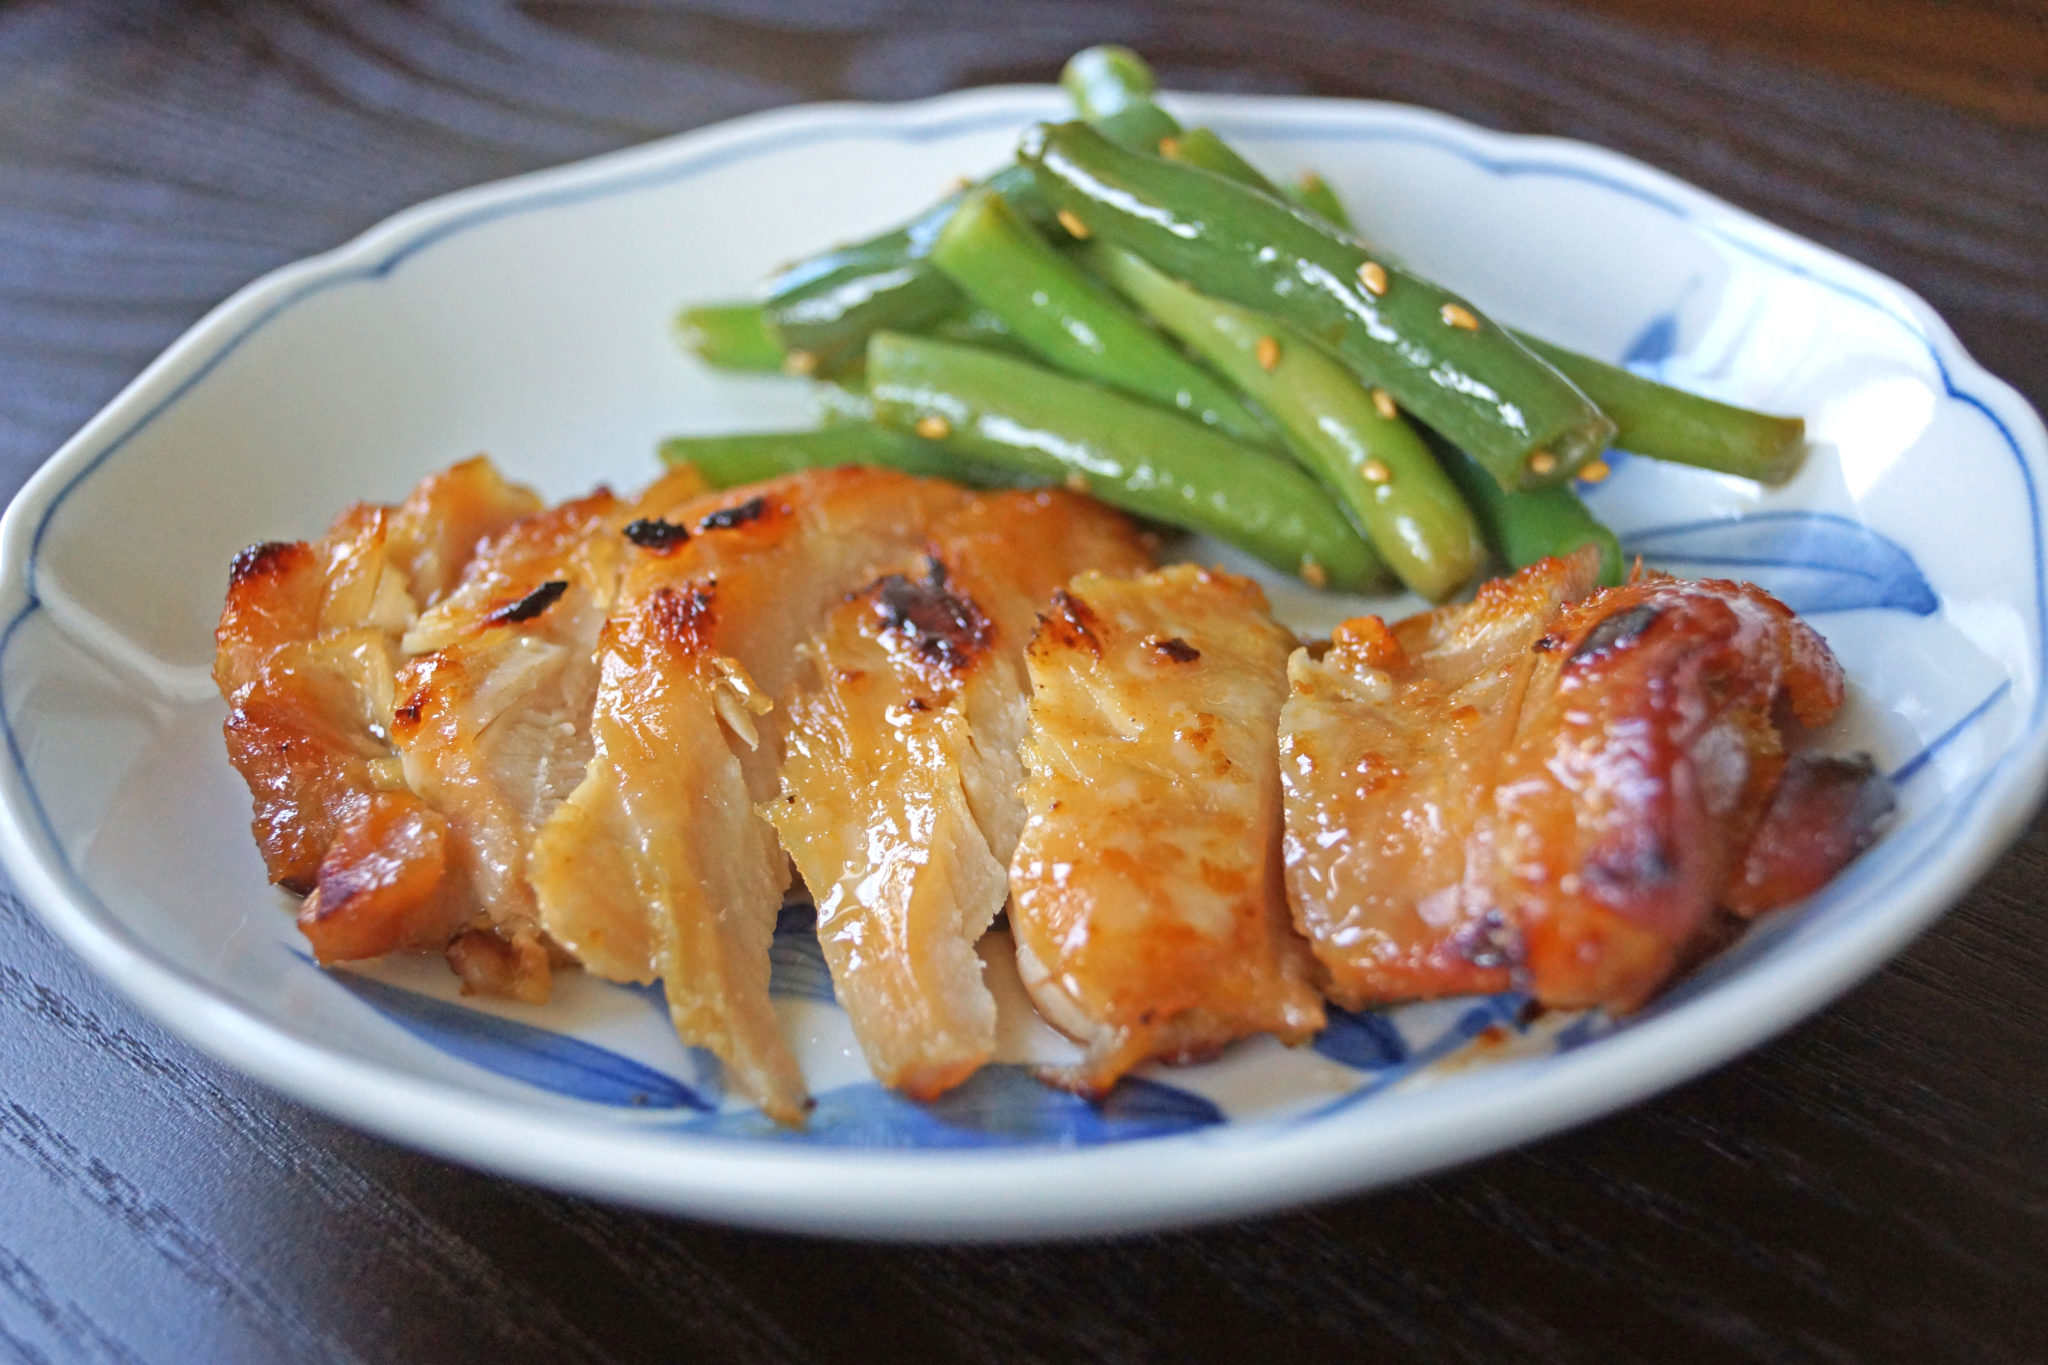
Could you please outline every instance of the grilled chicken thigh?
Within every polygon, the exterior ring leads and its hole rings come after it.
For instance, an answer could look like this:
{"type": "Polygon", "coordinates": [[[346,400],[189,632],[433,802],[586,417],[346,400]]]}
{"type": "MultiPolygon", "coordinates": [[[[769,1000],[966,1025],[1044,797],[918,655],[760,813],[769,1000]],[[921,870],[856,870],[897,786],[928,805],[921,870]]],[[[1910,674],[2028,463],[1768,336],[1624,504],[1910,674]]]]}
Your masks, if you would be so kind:
{"type": "Polygon", "coordinates": [[[997,1014],[975,946],[1008,897],[1020,973],[1038,1010],[1087,1049],[1052,1081],[1097,1095],[1146,1059],[1197,1059],[1253,1032],[1299,1042],[1323,1026],[1323,995],[1348,1008],[1520,986],[1546,1006],[1635,1009],[1734,922],[1812,894],[1871,841],[1891,794],[1869,761],[1796,752],[1786,736],[1827,722],[1844,700],[1840,668],[1820,637],[1755,586],[1645,574],[1600,592],[1591,551],[1481,586],[1474,600],[1388,623],[1366,616],[1299,650],[1249,580],[1183,565],[1150,574],[1150,541],[1123,515],[1062,490],[990,494],[871,468],[818,470],[712,495],[681,469],[629,504],[604,491],[548,509],[479,457],[424,480],[401,506],[354,505],[316,542],[258,544],[236,558],[216,641],[229,754],[255,798],[255,833],[273,881],[306,895],[299,924],[323,963],[418,947],[443,950],[466,988],[541,1001],[567,955],[607,979],[663,983],[678,1034],[720,1055],[736,1084],[782,1122],[800,1122],[809,1097],[769,998],[769,949],[793,860],[813,895],[832,978],[875,1076],[921,1100],[960,1084],[994,1053],[997,1014]]]}
{"type": "Polygon", "coordinates": [[[447,876],[448,836],[444,820],[408,790],[389,736],[400,638],[416,612],[415,588],[434,591],[467,554],[451,541],[449,527],[489,535],[539,505],[531,493],[507,485],[485,461],[475,460],[424,481],[400,510],[359,503],[344,513],[321,541],[256,545],[236,558],[217,638],[215,677],[229,710],[225,731],[230,759],[248,782],[255,805],[255,833],[273,881],[307,895],[298,922],[322,962],[365,958],[406,947],[439,946],[474,907],[466,885],[447,876]]]}
{"type": "Polygon", "coordinates": [[[1299,653],[1281,727],[1289,876],[1298,922],[1332,977],[1331,997],[1352,1007],[1523,984],[1546,1006],[1637,1008],[1711,936],[1717,907],[1756,912],[1817,887],[1866,844],[1889,799],[1868,762],[1794,760],[1790,781],[1780,727],[1822,725],[1842,702],[1841,672],[1823,641],[1781,604],[1752,586],[1645,575],[1625,587],[1589,594],[1592,561],[1546,562],[1483,588],[1472,605],[1442,608],[1388,627],[1371,617],[1341,626],[1320,661],[1299,653]]]}
{"type": "Polygon", "coordinates": [[[1018,746],[1026,727],[1025,643],[1055,589],[1084,568],[1141,573],[1151,562],[1144,542],[1127,518],[1077,495],[1053,491],[980,496],[937,524],[918,562],[880,578],[835,608],[807,649],[811,672],[790,700],[781,796],[767,810],[818,905],[818,931],[841,1000],[877,1079],[926,1100],[967,1079],[993,1052],[997,1014],[974,946],[1008,898],[1007,863],[1024,819],[1018,746]]]}
{"type": "Polygon", "coordinates": [[[550,990],[550,962],[527,877],[528,848],[543,821],[581,780],[591,752],[590,717],[597,687],[596,645],[630,547],[620,531],[639,516],[668,509],[704,489],[696,475],[683,470],[660,481],[632,505],[603,490],[521,519],[483,542],[450,591],[419,617],[402,639],[412,659],[399,674],[392,731],[410,788],[448,822],[447,857],[480,903],[475,921],[450,941],[447,958],[469,990],[544,1002],[550,990]]]}
{"type": "Polygon", "coordinates": [[[1286,794],[1286,867],[1295,918],[1329,974],[1329,996],[1347,1009],[1438,995],[1503,991],[1511,985],[1511,939],[1485,885],[1467,891],[1467,848],[1487,812],[1537,655],[1533,648],[1562,606],[1585,595],[1597,581],[1598,557],[1589,550],[1570,560],[1548,560],[1513,577],[1484,583],[1471,602],[1414,615],[1390,628],[1373,616],[1340,625],[1320,659],[1303,649],[1289,660],[1290,693],[1280,719],[1280,775],[1286,794]]]}
{"type": "MultiPolygon", "coordinates": [[[[1544,1005],[1637,1008],[1696,950],[1743,869],[1745,852],[1781,785],[1787,763],[1779,723],[1811,728],[1828,721],[1843,701],[1842,671],[1823,641],[1783,605],[1751,585],[1650,575],[1568,607],[1538,643],[1538,660],[1503,769],[1487,849],[1497,904],[1522,935],[1521,957],[1532,991],[1544,1005]]],[[[1836,841],[1832,877],[1869,830],[1836,841]]],[[[1846,808],[1822,828],[1846,830],[1859,816],[1846,808]]]]}
{"type": "Polygon", "coordinates": [[[712,497],[626,528],[636,550],[598,648],[600,678],[592,720],[593,755],[582,782],[542,827],[528,865],[544,926],[591,970],[613,980],[663,980],[672,1017],[684,1040],[711,1048],[772,1117],[796,1123],[808,1104],[803,1080],[770,1004],[768,949],[790,870],[772,827],[756,810],[779,794],[782,723],[771,702],[795,683],[799,647],[837,602],[920,548],[933,523],[968,497],[953,485],[873,470],[848,468],[787,477],[712,497]]]}
{"type": "Polygon", "coordinates": [[[1318,1031],[1324,1018],[1309,952],[1290,924],[1282,883],[1276,731],[1292,637],[1272,620],[1257,586],[1236,576],[1179,565],[1138,579],[1083,574],[1058,595],[1029,650],[1032,731],[1027,748],[1027,823],[1013,858],[1011,922],[1025,985],[1045,1018],[1087,1045],[1086,1057],[1059,1081],[1087,1093],[1102,1093],[1127,1070],[1148,1058],[1187,1059],[1210,1055],[1234,1038],[1268,1030],[1293,1043],[1318,1031]]]}

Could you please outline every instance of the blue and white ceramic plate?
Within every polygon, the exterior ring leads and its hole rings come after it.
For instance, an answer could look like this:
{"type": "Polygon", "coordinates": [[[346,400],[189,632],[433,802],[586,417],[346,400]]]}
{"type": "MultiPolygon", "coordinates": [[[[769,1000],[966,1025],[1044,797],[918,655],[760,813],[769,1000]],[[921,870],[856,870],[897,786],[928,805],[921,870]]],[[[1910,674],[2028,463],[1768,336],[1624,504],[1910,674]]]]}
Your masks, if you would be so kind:
{"type": "MultiPolygon", "coordinates": [[[[1124,1230],[1248,1212],[1390,1181],[1554,1131],[1692,1076],[1788,1026],[1875,968],[1982,873],[2033,809],[2045,772],[2042,490],[2048,461],[2040,419],[1970,360],[1931,310],[1898,285],[1641,165],[1583,145],[1489,133],[1425,111],[1375,104],[1218,97],[1179,102],[1279,175],[1315,167],[1344,192],[1368,235],[1510,322],[1714,395],[1805,417],[1818,447],[1798,481],[1779,491],[1626,458],[1592,500],[1652,564],[1761,581],[1825,631],[1854,681],[1836,745],[1874,750],[1902,790],[1896,825],[1815,901],[1772,918],[1654,1007],[1618,1028],[1595,1014],[1522,1024],[1516,998],[1467,999],[1337,1020],[1313,1048],[1250,1041],[1210,1065],[1145,1071],[1096,1107],[1036,1086],[1026,1069],[1067,1047],[1025,1008],[1001,943],[987,945],[1006,1020],[1004,1061],[937,1105],[917,1107],[873,1084],[836,1006],[802,907],[788,911],[775,954],[779,1002],[820,1102],[807,1129],[780,1132],[722,1091],[716,1065],[677,1044],[651,994],[571,975],[547,1008],[463,1001],[433,960],[326,973],[311,965],[247,835],[248,797],[223,758],[210,641],[231,555],[256,540],[313,535],[349,499],[398,497],[420,474],[481,449],[552,495],[647,481],[663,435],[806,421],[810,402],[795,381],[710,374],[678,353],[668,326],[678,303],[742,294],[781,260],[906,217],[960,176],[999,164],[1028,120],[1063,115],[1053,90],[1000,89],[893,107],[814,107],[774,113],[431,203],[248,288],[208,316],[57,454],[13,503],[1,528],[4,856],[56,931],[137,1002],[200,1046],[296,1098],[402,1143],[566,1189],[732,1222],[845,1234],[966,1239],[1124,1230]]],[[[1282,614],[1312,630],[1360,607],[1273,584],[1282,614]]]]}

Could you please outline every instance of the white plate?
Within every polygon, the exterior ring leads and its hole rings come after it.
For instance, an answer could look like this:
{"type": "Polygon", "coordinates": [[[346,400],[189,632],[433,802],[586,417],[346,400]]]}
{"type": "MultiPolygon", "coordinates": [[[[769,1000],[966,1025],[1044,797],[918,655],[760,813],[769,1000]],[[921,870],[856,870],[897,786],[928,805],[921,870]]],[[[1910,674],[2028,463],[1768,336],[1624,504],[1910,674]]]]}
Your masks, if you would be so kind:
{"type": "MultiPolygon", "coordinates": [[[[779,939],[777,991],[822,1106],[805,1134],[779,1133],[718,1091],[716,1068],[676,1043],[647,994],[572,976],[547,1009],[455,1003],[452,979],[433,961],[328,975],[311,966],[247,836],[248,797],[224,758],[208,661],[229,557],[251,541],[316,534],[347,500],[397,497],[421,474],[481,448],[552,495],[648,480],[659,436],[805,419],[800,385],[708,373],[676,352],[668,325],[678,303],[742,294],[777,262],[907,216],[959,175],[999,164],[1027,120],[1064,115],[1054,91],[999,88],[910,105],[789,109],[434,202],[249,287],[198,324],[41,469],[6,513],[0,677],[9,752],[0,768],[6,864],[54,929],[137,1002],[198,1045],[294,1097],[400,1142],[554,1186],[733,1222],[846,1234],[970,1238],[1123,1230],[1238,1214],[1385,1182],[1547,1133],[1683,1080],[1786,1027],[1876,967],[1982,873],[2033,809],[2044,775],[2043,428],[2018,397],[1971,362],[1931,310],[1900,286],[1620,156],[1565,142],[1491,134],[1431,113],[1375,104],[1221,97],[1177,101],[1279,175],[1314,166],[1356,206],[1365,233],[1507,320],[1733,400],[1804,414],[1820,447],[1792,487],[1769,493],[1709,475],[1624,459],[1594,503],[1652,561],[1757,578],[1811,615],[1842,655],[1854,688],[1837,744],[1872,749],[1901,782],[1901,815],[1879,845],[1813,902],[1774,917],[1657,1006],[1617,1030],[1590,1016],[1519,1027],[1515,999],[1464,1000],[1339,1022],[1314,1050],[1251,1042],[1206,1066],[1148,1072],[1099,1111],[1040,1089],[1009,1064],[927,1111],[884,1095],[867,1078],[800,921],[779,939]]],[[[1001,969],[1012,1064],[1058,1051],[1001,969]]],[[[1297,624],[1328,622],[1334,605],[1280,592],[1297,624]]]]}

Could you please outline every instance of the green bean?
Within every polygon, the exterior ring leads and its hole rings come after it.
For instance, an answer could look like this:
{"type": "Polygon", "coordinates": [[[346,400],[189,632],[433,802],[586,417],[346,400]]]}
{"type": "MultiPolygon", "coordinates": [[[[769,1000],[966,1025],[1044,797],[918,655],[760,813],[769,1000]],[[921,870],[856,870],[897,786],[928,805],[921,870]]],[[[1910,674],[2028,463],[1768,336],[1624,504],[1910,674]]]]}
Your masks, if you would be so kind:
{"type": "MultiPolygon", "coordinates": [[[[959,291],[925,259],[934,240],[965,196],[964,190],[945,199],[908,224],[868,240],[830,250],[785,268],[769,281],[765,318],[799,371],[834,375],[859,358],[870,332],[886,327],[915,330],[931,325],[963,305],[959,291]]],[[[1034,214],[1039,203],[1033,176],[1019,166],[1009,166],[989,177],[982,186],[1034,214]]]]}
{"type": "Polygon", "coordinates": [[[720,368],[748,370],[780,370],[784,363],[784,352],[777,338],[768,330],[761,305],[752,303],[698,305],[682,309],[675,320],[679,342],[707,363],[720,368]]]}
{"type": "Polygon", "coordinates": [[[1805,457],[1804,420],[1769,415],[1691,394],[1524,334],[1518,334],[1525,344],[1572,380],[1614,421],[1618,429],[1614,444],[1633,453],[1746,478],[1768,485],[1781,485],[1796,475],[1805,457]]]}
{"type": "Polygon", "coordinates": [[[1269,179],[1212,131],[1204,127],[1187,129],[1181,136],[1162,141],[1158,150],[1161,157],[1205,170],[1269,195],[1278,196],[1282,193],[1269,179]]]}
{"type": "Polygon", "coordinates": [[[973,305],[970,298],[969,306],[951,313],[922,330],[926,333],[947,340],[1008,350],[1023,354],[1026,350],[1012,329],[994,312],[986,308],[973,305]]]}
{"type": "Polygon", "coordinates": [[[1383,570],[1369,544],[1307,474],[1284,458],[1254,449],[1165,410],[998,353],[895,333],[877,333],[869,345],[868,380],[879,422],[928,436],[978,461],[1059,480],[1142,516],[1219,537],[1315,585],[1362,591],[1381,581],[1383,570]]]}
{"type": "Polygon", "coordinates": [[[766,315],[770,326],[787,350],[793,369],[834,374],[861,355],[867,335],[880,326],[923,327],[957,308],[962,300],[950,282],[914,254],[909,231],[901,229],[870,240],[828,252],[792,267],[770,281],[766,315]]]}
{"type": "MultiPolygon", "coordinates": [[[[1572,351],[1517,329],[1514,337],[1571,381],[1617,426],[1612,443],[1637,454],[1777,485],[1788,482],[1800,470],[1805,453],[1803,420],[1774,416],[1691,394],[1572,351]]],[[[1341,201],[1320,176],[1310,171],[1288,190],[1290,199],[1350,234],[1355,228],[1341,201]]]]}
{"type": "Polygon", "coordinates": [[[1220,381],[1177,351],[1129,308],[1031,230],[999,197],[979,192],[968,197],[936,239],[930,260],[976,303],[998,315],[1025,348],[1053,366],[1179,411],[1241,440],[1265,445],[1272,434],[1220,381]]]}
{"type": "Polygon", "coordinates": [[[1430,600],[1443,600],[1473,576],[1485,555],[1477,522],[1420,437],[1397,413],[1382,411],[1345,366],[1285,323],[1194,293],[1122,249],[1090,243],[1083,251],[1090,263],[1169,332],[1221,372],[1276,419],[1290,451],[1335,494],[1403,584],[1430,600]]]}
{"type": "Polygon", "coordinates": [[[1195,165],[1269,193],[1278,192],[1267,178],[1208,128],[1184,129],[1177,119],[1155,103],[1156,81],[1147,63],[1128,48],[1104,44],[1077,52],[1063,68],[1061,83],[1070,95],[1079,117],[1114,144],[1134,152],[1156,154],[1195,165]]]}
{"type": "Polygon", "coordinates": [[[1060,80],[1082,118],[1096,126],[1120,146],[1148,152],[1156,150],[1163,139],[1176,137],[1182,132],[1179,122],[1153,102],[1156,84],[1149,66],[1130,48],[1100,44],[1077,52],[1064,66],[1060,80]]]}
{"type": "Polygon", "coordinates": [[[980,487],[1015,485],[1016,479],[1003,471],[991,470],[945,450],[937,443],[869,422],[849,422],[812,430],[675,437],[661,443],[660,457],[670,465],[691,464],[714,488],[728,488],[807,469],[847,465],[871,465],[925,477],[942,477],[980,487]]]}
{"type": "Polygon", "coordinates": [[[1027,130],[1020,153],[1052,205],[1078,218],[1093,235],[1128,249],[1206,294],[1281,317],[1328,345],[1369,383],[1386,389],[1406,408],[1479,460],[1504,488],[1537,487],[1564,479],[1604,450],[1615,427],[1583,393],[1465,301],[1429,282],[1372,260],[1361,247],[1314,216],[1206,171],[1120,150],[1083,124],[1070,123],[1027,130]]]}
{"type": "MultiPolygon", "coordinates": [[[[1618,428],[1612,444],[1641,455],[1779,485],[1796,475],[1806,454],[1802,419],[1775,416],[1701,397],[1564,348],[1519,329],[1511,329],[1516,339],[1560,372],[1593,401],[1618,428]]],[[[1354,228],[1342,204],[1321,177],[1310,172],[1289,191],[1295,201],[1348,233],[1354,228]]]]}
{"type": "Polygon", "coordinates": [[[1348,234],[1354,232],[1354,223],[1344,205],[1334,191],[1320,175],[1312,171],[1303,174],[1287,191],[1288,197],[1336,228],[1348,234]]]}
{"type": "MultiPolygon", "coordinates": [[[[1617,427],[1612,443],[1637,454],[1746,478],[1777,486],[1795,477],[1805,458],[1804,425],[1802,419],[1775,416],[1701,397],[1657,382],[1514,328],[1513,336],[1578,387],[1617,427]]],[[[1309,173],[1291,193],[1294,200],[1349,233],[1354,229],[1340,201],[1319,176],[1309,173]]]]}
{"type": "MultiPolygon", "coordinates": [[[[871,239],[826,251],[781,270],[769,283],[765,319],[795,370],[837,375],[857,361],[868,335],[876,329],[921,330],[934,327],[960,306],[959,294],[923,257],[962,196],[954,194],[905,226],[871,239]]],[[[1126,49],[1101,49],[1080,53],[1069,64],[1069,88],[1084,109],[1095,109],[1147,151],[1156,147],[1159,137],[1179,133],[1179,124],[1151,101],[1151,75],[1140,59],[1126,49]],[[1091,62],[1114,73],[1091,87],[1086,70],[1091,62]],[[1089,103],[1090,88],[1112,103],[1089,103]]],[[[1033,219],[1047,211],[1037,198],[1033,178],[1026,169],[1012,165],[982,182],[1033,219]]]]}
{"type": "Polygon", "coordinates": [[[1620,543],[1612,531],[1596,519],[1572,488],[1561,484],[1535,490],[1508,492],[1468,456],[1440,439],[1433,442],[1445,469],[1468,498],[1497,554],[1512,569],[1519,569],[1546,557],[1567,555],[1587,544],[1600,547],[1600,583],[1609,587],[1621,583],[1625,571],[1620,543]]]}
{"type": "MultiPolygon", "coordinates": [[[[1612,443],[1637,454],[1742,477],[1773,486],[1788,482],[1800,469],[1805,453],[1803,420],[1774,416],[1694,395],[1572,351],[1517,329],[1512,335],[1581,390],[1618,428],[1612,443]]],[[[1202,128],[1181,137],[1170,157],[1257,187],[1266,182],[1231,149],[1202,128]],[[1197,140],[1203,134],[1213,146],[1197,140]]],[[[1322,176],[1309,171],[1285,192],[1288,198],[1350,235],[1355,227],[1344,206],[1322,176]]]]}

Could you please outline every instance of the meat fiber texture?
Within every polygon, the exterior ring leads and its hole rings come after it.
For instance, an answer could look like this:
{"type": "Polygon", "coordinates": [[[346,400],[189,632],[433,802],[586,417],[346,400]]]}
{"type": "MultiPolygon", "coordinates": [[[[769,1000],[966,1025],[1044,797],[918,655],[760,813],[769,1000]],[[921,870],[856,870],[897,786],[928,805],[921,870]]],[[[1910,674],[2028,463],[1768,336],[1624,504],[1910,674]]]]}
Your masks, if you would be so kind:
{"type": "Polygon", "coordinates": [[[930,1098],[963,1081],[994,1054],[997,1012],[975,946],[1009,897],[1008,863],[1025,819],[1021,746],[1029,716],[1024,654],[1040,613],[1067,579],[1089,567],[1134,574],[1151,566],[1146,541],[1124,516],[1069,492],[1002,493],[974,499],[938,522],[917,561],[881,577],[837,606],[806,648],[807,673],[791,705],[781,795],[767,810],[817,903],[820,938],[839,996],[876,1077],[919,1098],[930,1098]]]}
{"type": "Polygon", "coordinates": [[[1142,1060],[1204,1058],[1248,1033],[1271,1032],[1290,1042],[1305,1041],[1325,1022],[1310,957],[1289,921],[1281,867],[1281,798],[1275,740],[1293,637],[1270,617],[1262,592],[1248,579],[1183,564],[1135,579],[1083,573],[1058,595],[1028,652],[1032,697],[1025,803],[1030,814],[1011,863],[1012,921],[1022,977],[1042,1015],[1088,1047],[1083,1061],[1057,1078],[1083,1093],[1100,1094],[1142,1060]]]}

